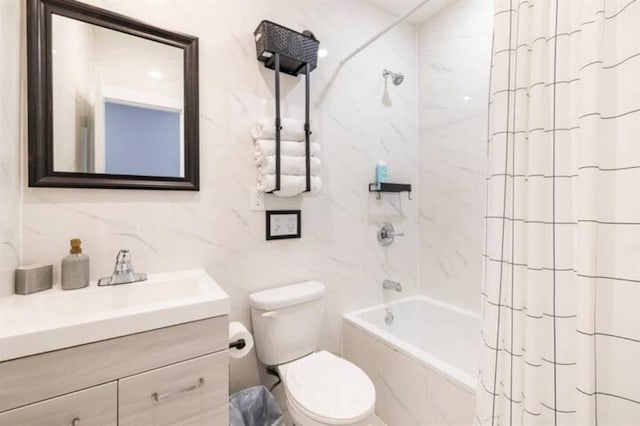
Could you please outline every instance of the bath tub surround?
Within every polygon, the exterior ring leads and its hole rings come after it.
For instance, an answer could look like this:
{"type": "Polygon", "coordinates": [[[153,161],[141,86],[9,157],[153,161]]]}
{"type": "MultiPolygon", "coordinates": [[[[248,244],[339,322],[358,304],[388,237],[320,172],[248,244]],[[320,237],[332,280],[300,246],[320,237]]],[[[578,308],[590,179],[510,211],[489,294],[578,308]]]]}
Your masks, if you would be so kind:
{"type": "Polygon", "coordinates": [[[386,305],[380,305],[344,315],[343,320],[343,356],[363,369],[374,383],[376,390],[376,413],[386,424],[472,424],[479,343],[479,316],[425,297],[416,296],[386,305]],[[389,318],[388,312],[392,313],[393,320],[387,325],[385,318],[389,318]]]}
{"type": "Polygon", "coordinates": [[[419,94],[419,176],[417,181],[419,214],[419,269],[421,294],[479,313],[483,267],[482,262],[484,235],[483,218],[485,214],[487,104],[493,25],[492,0],[456,0],[418,28],[419,94]]]}

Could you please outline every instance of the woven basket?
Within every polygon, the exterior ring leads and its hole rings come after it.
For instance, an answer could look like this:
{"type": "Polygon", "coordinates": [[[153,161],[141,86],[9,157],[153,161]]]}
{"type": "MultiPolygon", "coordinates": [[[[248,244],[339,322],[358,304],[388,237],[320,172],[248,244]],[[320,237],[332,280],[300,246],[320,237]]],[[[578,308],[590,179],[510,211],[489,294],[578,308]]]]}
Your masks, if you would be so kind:
{"type": "Polygon", "coordinates": [[[274,63],[273,58],[275,53],[279,53],[281,57],[280,62],[281,71],[289,74],[296,75],[300,73],[305,73],[305,64],[309,64],[311,72],[317,67],[317,57],[319,45],[319,41],[312,37],[298,32],[267,20],[263,20],[254,32],[256,43],[257,59],[265,63],[265,66],[274,69],[274,63]]]}

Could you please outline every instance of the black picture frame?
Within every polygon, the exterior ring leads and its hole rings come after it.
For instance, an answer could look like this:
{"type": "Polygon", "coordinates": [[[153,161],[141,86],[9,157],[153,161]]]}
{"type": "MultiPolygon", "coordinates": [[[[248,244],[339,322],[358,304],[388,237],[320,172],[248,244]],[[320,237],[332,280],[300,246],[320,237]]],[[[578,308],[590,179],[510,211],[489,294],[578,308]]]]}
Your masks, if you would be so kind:
{"type": "Polygon", "coordinates": [[[47,187],[174,190],[198,191],[200,187],[199,176],[199,79],[198,38],[193,36],[162,29],[122,15],[73,0],[27,0],[27,59],[28,81],[28,182],[30,187],[47,187]],[[52,40],[52,14],[58,15],[183,49],[184,53],[184,177],[163,177],[54,171],[53,144],[52,40]]]}
{"type": "Polygon", "coordinates": [[[301,210],[270,210],[265,212],[266,224],[266,240],[298,239],[301,238],[301,210]],[[297,229],[295,234],[278,235],[274,235],[271,228],[272,226],[272,215],[291,215],[296,217],[297,225],[297,229]]]}

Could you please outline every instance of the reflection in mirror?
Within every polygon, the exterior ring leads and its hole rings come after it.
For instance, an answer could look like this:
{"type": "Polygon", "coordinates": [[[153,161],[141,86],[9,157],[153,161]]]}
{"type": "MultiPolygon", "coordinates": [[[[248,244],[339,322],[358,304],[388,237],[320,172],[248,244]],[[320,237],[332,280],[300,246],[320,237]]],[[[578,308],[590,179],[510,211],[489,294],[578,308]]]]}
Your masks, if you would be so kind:
{"type": "Polygon", "coordinates": [[[184,53],[183,49],[54,14],[52,18],[53,155],[55,172],[78,172],[123,175],[148,176],[185,177],[184,110],[184,53]]]}

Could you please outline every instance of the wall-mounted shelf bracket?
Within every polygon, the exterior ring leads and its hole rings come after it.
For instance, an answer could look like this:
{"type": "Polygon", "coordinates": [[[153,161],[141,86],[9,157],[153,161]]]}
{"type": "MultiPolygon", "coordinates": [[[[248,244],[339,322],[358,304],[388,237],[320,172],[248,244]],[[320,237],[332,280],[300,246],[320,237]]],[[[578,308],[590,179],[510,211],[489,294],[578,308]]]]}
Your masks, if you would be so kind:
{"type": "Polygon", "coordinates": [[[382,199],[382,193],[393,193],[408,192],[408,199],[412,200],[412,184],[389,183],[383,182],[385,183],[369,183],[369,192],[375,192],[378,200],[382,199]]]}

